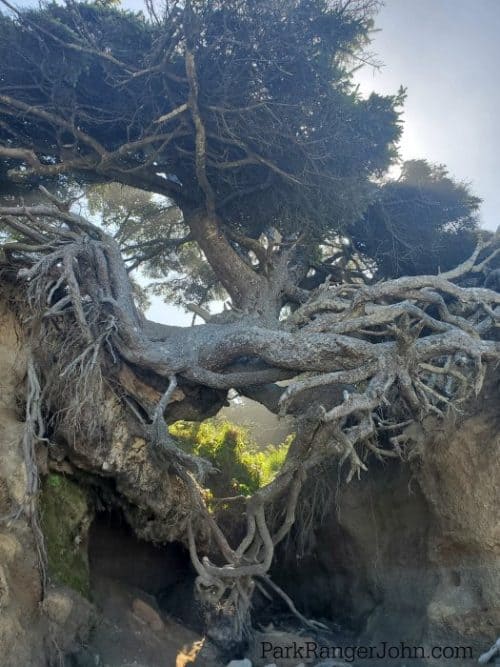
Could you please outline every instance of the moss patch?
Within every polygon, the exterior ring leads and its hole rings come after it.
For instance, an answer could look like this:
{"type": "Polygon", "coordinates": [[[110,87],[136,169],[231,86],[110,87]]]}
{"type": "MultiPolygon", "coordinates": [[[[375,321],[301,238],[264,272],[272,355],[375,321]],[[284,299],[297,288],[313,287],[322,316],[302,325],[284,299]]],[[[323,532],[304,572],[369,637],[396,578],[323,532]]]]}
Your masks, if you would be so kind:
{"type": "Polygon", "coordinates": [[[41,525],[45,538],[48,561],[48,568],[49,576],[57,583],[68,586],[85,596],[89,597],[90,586],[87,547],[87,534],[90,521],[89,503],[86,493],[74,482],[64,476],[56,474],[50,474],[45,480],[43,485],[40,504],[41,516],[41,525]]]}

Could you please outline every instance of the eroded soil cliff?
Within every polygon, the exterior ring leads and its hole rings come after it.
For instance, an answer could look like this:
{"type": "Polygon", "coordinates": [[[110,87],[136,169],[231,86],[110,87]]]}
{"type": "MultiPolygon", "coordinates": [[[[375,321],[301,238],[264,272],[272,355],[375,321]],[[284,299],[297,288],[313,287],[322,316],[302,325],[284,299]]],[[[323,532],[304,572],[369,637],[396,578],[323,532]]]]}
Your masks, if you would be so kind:
{"type": "MultiPolygon", "coordinates": [[[[40,443],[36,455],[43,488],[38,499],[47,556],[47,581],[44,589],[43,569],[26,506],[26,472],[23,452],[25,355],[20,327],[4,303],[0,305],[0,615],[1,666],[9,667],[42,667],[49,664],[107,664],[112,665],[141,664],[145,667],[224,664],[201,636],[203,618],[191,594],[193,575],[183,540],[186,498],[181,497],[173,479],[161,473],[151,460],[143,441],[131,433],[114,399],[109,399],[110,437],[83,444],[75,434],[58,434],[53,443],[40,443]]],[[[458,416],[444,427],[423,425],[429,431],[419,456],[405,465],[372,463],[370,473],[346,486],[334,478],[323,524],[315,529],[311,551],[299,559],[288,542],[275,569],[275,575],[306,615],[321,619],[358,644],[405,641],[415,645],[471,645],[476,658],[500,633],[500,463],[498,395],[497,380],[491,377],[467,416],[458,416]]]]}

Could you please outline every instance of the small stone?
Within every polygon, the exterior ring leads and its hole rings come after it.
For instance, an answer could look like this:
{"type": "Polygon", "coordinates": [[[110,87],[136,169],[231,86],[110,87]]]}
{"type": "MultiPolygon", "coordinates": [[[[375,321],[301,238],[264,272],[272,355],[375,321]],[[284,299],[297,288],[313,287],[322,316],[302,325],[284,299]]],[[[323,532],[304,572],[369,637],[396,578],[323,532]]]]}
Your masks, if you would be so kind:
{"type": "Polygon", "coordinates": [[[148,604],[144,601],[138,598],[133,601],[132,608],[133,612],[136,617],[147,625],[153,630],[158,632],[164,629],[164,624],[159,614],[148,604]]]}

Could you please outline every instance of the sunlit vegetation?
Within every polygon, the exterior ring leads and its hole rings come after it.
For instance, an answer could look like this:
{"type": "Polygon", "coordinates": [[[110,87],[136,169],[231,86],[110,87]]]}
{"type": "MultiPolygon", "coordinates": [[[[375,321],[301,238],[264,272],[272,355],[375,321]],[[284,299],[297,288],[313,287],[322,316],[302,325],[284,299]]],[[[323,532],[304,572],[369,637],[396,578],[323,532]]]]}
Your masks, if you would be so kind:
{"type": "Polygon", "coordinates": [[[214,419],[200,422],[179,421],[170,426],[170,432],[176,439],[183,450],[208,460],[217,471],[210,475],[207,484],[211,491],[216,495],[250,494],[273,480],[283,463],[294,435],[288,436],[279,446],[270,445],[263,449],[258,447],[245,428],[225,420],[214,419]]]}

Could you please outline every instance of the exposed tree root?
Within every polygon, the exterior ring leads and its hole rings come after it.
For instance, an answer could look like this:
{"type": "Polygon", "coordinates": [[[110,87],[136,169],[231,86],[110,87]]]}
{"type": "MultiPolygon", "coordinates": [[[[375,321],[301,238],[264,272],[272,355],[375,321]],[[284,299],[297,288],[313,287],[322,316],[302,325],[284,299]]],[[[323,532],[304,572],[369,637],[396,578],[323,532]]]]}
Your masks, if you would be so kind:
{"type": "Polygon", "coordinates": [[[486,363],[500,358],[500,343],[496,341],[500,294],[486,288],[465,288],[454,282],[468,273],[480,270],[499,251],[494,244],[481,244],[468,262],[443,275],[402,278],[369,286],[361,283],[337,286],[325,285],[310,295],[287,320],[270,325],[242,312],[228,324],[209,323],[185,330],[148,323],[135,307],[130,282],[115,240],[52,198],[50,206],[0,208],[1,221],[21,238],[4,246],[9,271],[17,270],[16,285],[27,301],[22,308],[33,354],[29,367],[26,450],[29,502],[36,496],[37,478],[32,449],[34,440],[43,437],[48,426],[41,415],[50,413],[54,430],[59,424],[79,438],[101,438],[106,430],[105,393],[118,385],[123,405],[150,444],[151,454],[166,472],[182,478],[194,508],[186,524],[186,537],[197,576],[197,590],[224,619],[230,619],[230,638],[241,638],[247,632],[253,592],[257,581],[277,593],[305,623],[289,598],[267,577],[276,548],[293,526],[304,483],[311,470],[335,457],[347,470],[347,481],[367,469],[367,456],[406,458],[416,443],[407,428],[430,414],[442,419],[450,410],[465,410],[469,397],[481,391],[486,363]],[[278,407],[285,414],[293,403],[298,420],[297,434],[282,469],[273,481],[245,500],[246,531],[239,545],[232,548],[206,504],[202,485],[208,464],[181,451],[168,433],[166,419],[176,384],[181,380],[223,389],[253,387],[255,397],[273,381],[285,376],[293,379],[281,396],[278,407]],[[199,526],[208,527],[219,555],[217,563],[199,554],[196,539],[199,526]],[[150,395],[143,394],[144,372],[135,391],[119,382],[124,367],[133,375],[138,367],[151,377],[150,395]],[[151,392],[158,397],[156,407],[151,410],[151,392]]]}
{"type": "Polygon", "coordinates": [[[42,400],[40,383],[32,356],[29,355],[27,363],[27,372],[26,385],[27,389],[25,419],[22,442],[24,459],[26,471],[26,492],[23,510],[29,522],[33,533],[41,578],[42,592],[46,590],[46,569],[47,557],[44,538],[39,522],[38,507],[37,503],[39,490],[39,477],[35,451],[36,443],[44,440],[45,425],[42,413],[42,400]]]}

